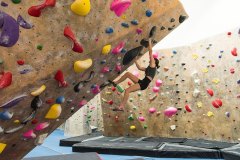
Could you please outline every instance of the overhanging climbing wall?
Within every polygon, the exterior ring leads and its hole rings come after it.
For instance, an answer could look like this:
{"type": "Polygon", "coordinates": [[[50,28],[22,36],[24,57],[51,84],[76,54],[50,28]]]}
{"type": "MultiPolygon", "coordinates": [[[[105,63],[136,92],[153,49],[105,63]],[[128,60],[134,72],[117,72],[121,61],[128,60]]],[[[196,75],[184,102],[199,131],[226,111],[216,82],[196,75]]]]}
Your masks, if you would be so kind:
{"type": "MultiPolygon", "coordinates": [[[[105,89],[101,94],[104,101],[102,101],[103,107],[104,133],[108,136],[120,136],[124,135],[137,136],[183,137],[199,139],[200,138],[212,140],[235,142],[239,141],[240,135],[239,120],[240,106],[240,65],[239,46],[240,40],[239,36],[240,32],[237,29],[230,32],[221,34],[194,44],[193,45],[164,50],[154,51],[154,56],[158,57],[160,61],[160,67],[155,78],[148,88],[144,91],[130,94],[130,98],[124,113],[111,111],[111,109],[120,104],[122,97],[118,95],[116,91],[113,92],[111,87],[105,89]]],[[[127,70],[140,78],[144,76],[142,72],[138,72],[134,64],[127,70]]],[[[139,61],[142,66],[146,67],[149,62],[147,52],[139,61]]],[[[120,85],[126,89],[130,80],[126,80],[120,85]]]]}
{"type": "Polygon", "coordinates": [[[182,22],[187,16],[182,6],[178,0],[150,0],[113,0],[101,0],[97,1],[81,0],[47,0],[43,1],[23,0],[7,0],[1,3],[0,24],[2,31],[0,37],[0,69],[1,73],[0,80],[0,160],[20,159],[44,139],[49,134],[78,110],[97,94],[100,92],[99,86],[106,81],[114,78],[129,66],[121,66],[121,59],[125,52],[140,45],[141,39],[147,37],[151,28],[155,25],[158,27],[156,38],[158,42],[182,22]]]}

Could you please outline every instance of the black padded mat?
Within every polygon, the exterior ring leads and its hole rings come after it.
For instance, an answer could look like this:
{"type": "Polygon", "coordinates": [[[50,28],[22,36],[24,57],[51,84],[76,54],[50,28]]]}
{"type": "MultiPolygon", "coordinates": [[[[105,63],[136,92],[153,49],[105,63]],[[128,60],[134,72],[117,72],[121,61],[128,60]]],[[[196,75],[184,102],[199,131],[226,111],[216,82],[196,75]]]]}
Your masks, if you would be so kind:
{"type": "Polygon", "coordinates": [[[37,157],[29,158],[25,158],[22,160],[101,160],[101,159],[98,155],[97,153],[82,153],[78,154],[69,154],[65,155],[51,156],[37,157]]]}
{"type": "Polygon", "coordinates": [[[74,137],[69,138],[60,140],[60,146],[72,146],[73,144],[82,142],[84,140],[91,138],[97,137],[102,135],[102,132],[93,132],[93,133],[80,136],[74,137]]]}
{"type": "Polygon", "coordinates": [[[95,141],[89,141],[85,142],[79,143],[73,145],[73,152],[95,152],[103,154],[107,154],[126,155],[130,155],[149,156],[153,156],[156,154],[155,151],[159,145],[159,143],[157,142],[113,142],[107,141],[109,142],[95,141]]]}
{"type": "Polygon", "coordinates": [[[143,139],[143,141],[154,142],[158,142],[165,143],[163,142],[168,143],[182,143],[186,141],[188,139],[184,138],[171,138],[157,137],[150,137],[143,139]]]}
{"type": "Polygon", "coordinates": [[[239,144],[236,148],[234,145],[234,147],[221,150],[221,152],[223,156],[224,159],[227,160],[240,160],[240,147],[239,144]]]}
{"type": "Polygon", "coordinates": [[[221,149],[231,147],[237,144],[238,143],[232,143],[222,142],[216,141],[202,140],[204,139],[194,140],[189,139],[183,143],[180,143],[183,145],[197,147],[201,148],[214,149],[221,149]]]}

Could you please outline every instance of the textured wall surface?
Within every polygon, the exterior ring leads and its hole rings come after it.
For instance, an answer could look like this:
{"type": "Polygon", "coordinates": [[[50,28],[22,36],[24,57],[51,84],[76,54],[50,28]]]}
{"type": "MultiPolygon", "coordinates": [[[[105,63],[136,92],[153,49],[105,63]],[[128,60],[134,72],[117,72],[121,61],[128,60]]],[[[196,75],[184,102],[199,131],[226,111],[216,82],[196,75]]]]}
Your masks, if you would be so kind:
{"type": "MultiPolygon", "coordinates": [[[[125,51],[129,50],[138,46],[141,39],[147,37],[150,30],[154,25],[158,26],[158,31],[155,39],[159,41],[180,24],[179,17],[186,14],[182,6],[178,0],[155,0],[147,1],[133,0],[129,6],[129,1],[123,1],[128,3],[128,9],[119,17],[109,8],[113,1],[111,0],[92,1],[86,0],[57,0],[55,5],[55,0],[37,1],[30,0],[18,1],[13,1],[7,0],[1,6],[1,24],[2,28],[0,54],[1,63],[0,66],[1,75],[0,84],[0,124],[1,128],[0,133],[0,160],[12,159],[16,160],[20,159],[55,129],[64,122],[99,92],[99,85],[108,80],[116,77],[119,71],[115,71],[115,66],[120,63],[125,51]],[[72,51],[72,42],[62,34],[66,26],[70,27],[76,39],[74,42],[81,44],[72,51]],[[87,59],[91,59],[93,64],[89,67],[83,61],[78,64],[88,68],[79,74],[74,71],[73,66],[75,61],[82,61],[87,59]],[[78,93],[73,90],[74,87],[78,82],[87,80],[92,70],[96,74],[85,82],[78,93]],[[20,28],[19,32],[20,34],[19,39],[16,39],[18,34],[18,28],[13,18],[16,20],[19,14],[27,21],[20,21],[20,25],[29,29],[20,28]],[[113,55],[111,52],[121,41],[125,43],[124,50],[122,49],[113,55]],[[102,48],[106,45],[113,46],[108,55],[102,55],[102,48]],[[81,16],[73,13],[70,8],[74,2],[75,7],[80,8],[77,13],[87,15],[81,16]],[[101,71],[104,66],[109,67],[111,71],[103,74],[101,71]],[[56,72],[61,86],[55,79],[56,72]],[[87,7],[91,2],[91,9],[89,13],[87,7]],[[31,7],[39,4],[43,4],[37,7],[31,7]],[[135,25],[130,23],[135,19],[135,25]],[[18,40],[16,44],[12,44],[15,40],[18,40]],[[40,16],[39,8],[42,11],[40,16]],[[27,25],[26,22],[27,22],[33,25],[27,25]],[[143,31],[137,33],[136,30],[143,31]],[[60,73],[63,73],[64,79],[60,73]],[[8,15],[12,16],[11,20],[8,15]],[[12,74],[12,83],[9,85],[11,81],[12,74]],[[67,82],[68,86],[64,86],[67,82]],[[54,101],[58,98],[57,102],[54,101]]],[[[121,0],[117,0],[120,4],[120,10],[125,8],[121,0]]],[[[128,66],[121,66],[123,72],[128,66]]],[[[76,71],[82,71],[80,67],[76,71]]],[[[70,38],[74,39],[73,35],[70,38]]]]}
{"type": "MultiPolygon", "coordinates": [[[[160,67],[154,80],[145,91],[132,93],[128,102],[125,112],[113,112],[108,107],[118,106],[123,97],[114,92],[109,88],[102,92],[102,98],[109,100],[113,100],[112,106],[103,102],[103,107],[105,134],[116,136],[122,135],[139,136],[183,137],[192,138],[200,138],[212,140],[229,141],[238,141],[240,137],[239,131],[240,95],[240,58],[238,50],[240,40],[238,30],[233,30],[227,33],[224,33],[188,46],[156,51],[155,52],[160,60],[160,67]],[[168,107],[174,107],[178,109],[177,114],[169,118],[163,114],[168,107]],[[157,80],[161,80],[163,84],[159,87],[160,91],[154,94],[153,89],[157,80]],[[155,108],[157,112],[149,113],[149,108],[155,108]],[[130,130],[131,125],[135,126],[137,130],[130,130]],[[138,117],[144,117],[146,121],[140,121],[138,117]],[[151,100],[156,94],[158,96],[153,100],[151,100]],[[120,120],[116,122],[116,116],[120,120]],[[110,91],[112,94],[105,94],[110,91]]],[[[138,61],[146,68],[149,62],[147,53],[138,61]]],[[[136,75],[138,70],[134,64],[127,70],[136,75]]],[[[128,82],[131,80],[126,80],[121,84],[124,88],[128,87],[128,82]]],[[[145,73],[139,72],[139,78],[143,77],[145,73]]]]}

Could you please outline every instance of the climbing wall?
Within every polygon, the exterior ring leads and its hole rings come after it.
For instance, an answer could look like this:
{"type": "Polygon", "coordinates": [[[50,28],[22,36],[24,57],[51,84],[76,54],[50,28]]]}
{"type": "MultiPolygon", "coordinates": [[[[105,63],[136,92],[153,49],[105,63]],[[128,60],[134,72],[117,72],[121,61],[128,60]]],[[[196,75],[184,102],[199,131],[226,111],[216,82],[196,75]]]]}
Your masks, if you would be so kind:
{"type": "Polygon", "coordinates": [[[6,0],[1,3],[0,22],[1,26],[0,45],[0,148],[0,160],[13,159],[17,160],[22,158],[33,148],[37,145],[42,143],[44,138],[76,112],[101,91],[99,86],[109,79],[113,79],[120,73],[124,71],[131,63],[127,66],[121,66],[121,60],[125,52],[140,45],[140,41],[148,36],[150,29],[154,26],[158,27],[157,34],[155,40],[159,41],[182,22],[187,16],[182,6],[178,0],[174,0],[170,1],[166,0],[113,0],[90,1],[88,0],[42,0],[38,1],[28,0],[6,0]]]}
{"type": "MultiPolygon", "coordinates": [[[[103,108],[105,135],[114,136],[120,136],[124,135],[135,136],[187,137],[188,138],[204,139],[235,142],[239,141],[240,135],[239,119],[240,107],[240,57],[239,53],[240,33],[237,29],[232,31],[207,39],[191,45],[177,48],[161,50],[157,50],[152,53],[160,60],[160,67],[155,78],[146,90],[133,93],[130,94],[129,100],[124,112],[114,112],[110,109],[119,105],[123,97],[115,91],[113,92],[111,87],[101,92],[103,108]],[[112,99],[112,103],[107,103],[111,101],[112,99]]],[[[138,71],[134,64],[127,70],[139,78],[144,78],[144,73],[138,71]]],[[[146,53],[139,61],[142,66],[147,67],[149,63],[148,53],[146,53]]],[[[123,88],[127,88],[132,83],[129,79],[120,84],[123,88]]]]}
{"type": "Polygon", "coordinates": [[[96,127],[98,131],[103,131],[103,126],[102,111],[101,107],[100,94],[98,94],[90,101],[80,110],[79,110],[74,114],[65,122],[63,128],[64,132],[64,136],[65,135],[69,137],[78,136],[87,134],[92,133],[92,127],[96,127]]]}

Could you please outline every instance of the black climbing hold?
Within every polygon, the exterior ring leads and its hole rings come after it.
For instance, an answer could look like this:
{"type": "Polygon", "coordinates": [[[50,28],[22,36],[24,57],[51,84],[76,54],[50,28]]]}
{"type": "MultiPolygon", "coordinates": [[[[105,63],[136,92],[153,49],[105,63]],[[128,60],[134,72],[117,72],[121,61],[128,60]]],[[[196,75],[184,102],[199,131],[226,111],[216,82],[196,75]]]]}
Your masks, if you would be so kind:
{"type": "Polygon", "coordinates": [[[180,15],[179,19],[179,23],[183,23],[187,17],[182,15],[180,15]]]}
{"type": "Polygon", "coordinates": [[[184,66],[187,64],[185,63],[180,64],[183,66],[184,66]]]}
{"type": "Polygon", "coordinates": [[[173,30],[173,28],[171,27],[169,27],[168,30],[169,31],[173,30]]]}
{"type": "Polygon", "coordinates": [[[76,92],[80,92],[80,89],[84,86],[84,82],[82,81],[78,83],[74,86],[74,91],[76,92]]]}
{"type": "Polygon", "coordinates": [[[162,25],[161,30],[164,30],[166,28],[163,26],[162,25]]]}
{"type": "Polygon", "coordinates": [[[42,101],[39,96],[38,96],[34,97],[34,98],[31,103],[31,108],[34,110],[36,110],[41,107],[43,103],[42,102],[42,101]]]}
{"type": "Polygon", "coordinates": [[[157,30],[157,27],[155,26],[153,26],[150,31],[149,36],[149,38],[155,37],[154,36],[157,30]]]}
{"type": "Polygon", "coordinates": [[[143,46],[139,46],[139,47],[134,48],[130,50],[126,53],[125,54],[123,58],[122,64],[125,65],[129,64],[134,58],[140,54],[141,54],[142,49],[143,51],[143,46]]]}
{"type": "Polygon", "coordinates": [[[180,91],[176,91],[177,94],[181,92],[180,91]]]}
{"type": "Polygon", "coordinates": [[[170,22],[175,22],[175,19],[173,18],[171,18],[170,22]]]}
{"type": "Polygon", "coordinates": [[[129,28],[129,25],[126,23],[124,22],[120,24],[122,25],[122,26],[126,28],[129,28]]]}

